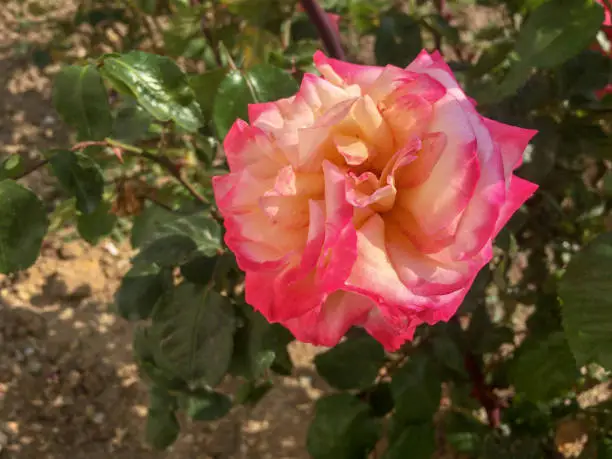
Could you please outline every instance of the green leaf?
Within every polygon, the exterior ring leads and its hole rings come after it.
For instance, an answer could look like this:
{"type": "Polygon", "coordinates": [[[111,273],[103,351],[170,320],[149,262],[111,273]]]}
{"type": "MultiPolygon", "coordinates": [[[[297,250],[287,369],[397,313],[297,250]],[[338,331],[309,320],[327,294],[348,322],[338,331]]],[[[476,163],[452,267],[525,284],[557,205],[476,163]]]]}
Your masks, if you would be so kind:
{"type": "Polygon", "coordinates": [[[388,0],[350,0],[348,3],[348,17],[360,34],[367,34],[372,33],[375,31],[377,20],[381,11],[388,8],[388,0]]]}
{"type": "Polygon", "coordinates": [[[448,40],[449,44],[454,45],[458,44],[460,41],[459,33],[457,29],[450,24],[447,19],[442,16],[438,14],[434,14],[426,17],[425,19],[428,25],[434,30],[442,37],[448,40]]]}
{"type": "Polygon", "coordinates": [[[604,194],[608,197],[612,197],[612,171],[608,170],[604,175],[602,179],[602,187],[604,194]]]}
{"type": "Polygon", "coordinates": [[[390,384],[386,382],[378,383],[373,389],[367,391],[364,395],[371,406],[372,414],[377,417],[383,417],[391,411],[394,407],[393,397],[390,384]]]}
{"type": "Polygon", "coordinates": [[[134,218],[130,241],[133,248],[139,248],[148,241],[151,240],[152,235],[160,225],[165,222],[170,221],[176,218],[176,214],[157,205],[150,205],[142,212],[134,218]]]}
{"type": "Polygon", "coordinates": [[[566,62],[560,70],[559,77],[560,82],[563,86],[563,93],[571,95],[574,94],[588,94],[605,87],[608,82],[609,76],[612,69],[612,62],[608,56],[594,50],[585,50],[566,62]]]}
{"type": "Polygon", "coordinates": [[[444,421],[444,430],[446,439],[456,453],[472,455],[470,457],[477,457],[482,446],[483,438],[489,431],[488,426],[478,421],[470,415],[470,411],[466,410],[468,414],[461,412],[461,413],[452,411],[445,416],[444,421]]]}
{"type": "Polygon", "coordinates": [[[541,68],[550,68],[561,64],[581,51],[594,39],[604,19],[604,12],[602,7],[591,0],[558,0],[546,2],[533,11],[522,26],[516,43],[515,50],[520,60],[531,66],[541,68]]]}
{"type": "Polygon", "coordinates": [[[457,376],[465,378],[467,377],[467,373],[465,369],[464,358],[458,345],[451,337],[445,334],[443,334],[435,337],[435,338],[432,342],[432,349],[434,357],[445,367],[451,370],[457,376]]]}
{"type": "Polygon", "coordinates": [[[273,350],[275,354],[275,358],[272,364],[271,369],[277,373],[288,377],[292,372],[293,367],[293,363],[287,349],[287,345],[295,339],[289,330],[279,324],[270,324],[263,338],[263,348],[273,350]]]}
{"type": "Polygon", "coordinates": [[[433,424],[429,423],[424,424],[410,425],[405,427],[397,439],[391,443],[382,459],[403,459],[407,458],[414,459],[430,459],[435,451],[435,430],[433,424]]]}
{"type": "Polygon", "coordinates": [[[330,385],[340,390],[357,389],[364,389],[371,385],[375,379],[381,366],[384,362],[385,356],[384,350],[380,344],[369,336],[363,336],[353,339],[347,339],[329,350],[316,356],[314,361],[318,372],[330,385]]]}
{"type": "Polygon", "coordinates": [[[14,179],[24,172],[25,172],[24,161],[22,156],[18,154],[11,154],[3,161],[0,167],[0,180],[9,179],[14,179]]]}
{"type": "Polygon", "coordinates": [[[28,268],[35,262],[39,254],[43,239],[47,231],[48,221],[43,204],[33,192],[11,180],[0,181],[0,273],[7,274],[28,268]]]}
{"type": "Polygon", "coordinates": [[[189,79],[189,83],[194,91],[196,99],[202,111],[204,118],[208,120],[212,116],[215,96],[220,85],[227,73],[227,70],[223,68],[219,68],[202,74],[191,76],[189,79]]]}
{"type": "Polygon", "coordinates": [[[479,459],[543,459],[546,457],[540,445],[542,439],[515,435],[508,437],[504,437],[496,433],[491,433],[485,438],[479,459]]]}
{"type": "Polygon", "coordinates": [[[124,142],[130,143],[143,140],[153,136],[149,129],[153,121],[151,115],[141,107],[135,104],[122,106],[117,113],[114,124],[112,138],[124,142]]]}
{"type": "Polygon", "coordinates": [[[230,410],[232,406],[232,401],[227,395],[217,392],[204,390],[200,390],[182,398],[182,403],[187,414],[191,419],[201,421],[210,421],[218,419],[226,415],[230,410]]]}
{"type": "Polygon", "coordinates": [[[429,422],[439,407],[441,392],[441,381],[433,363],[424,354],[416,354],[403,366],[392,377],[391,388],[395,404],[394,422],[398,429],[407,424],[429,422]]]}
{"type": "Polygon", "coordinates": [[[50,163],[53,171],[61,184],[67,192],[76,197],[76,206],[78,210],[84,214],[90,214],[94,212],[101,202],[104,188],[104,178],[101,169],[95,161],[82,153],[63,150],[57,150],[50,159],[50,163]]]}
{"type": "Polygon", "coordinates": [[[488,103],[513,94],[525,83],[531,74],[533,68],[547,69],[560,65],[580,52],[592,42],[604,19],[603,8],[590,0],[559,0],[544,2],[528,16],[519,33],[514,50],[516,59],[501,84],[494,92],[490,93],[488,103]]]}
{"type": "Polygon", "coordinates": [[[247,381],[239,387],[236,393],[236,403],[244,405],[256,405],[274,386],[272,382],[268,380],[261,383],[257,383],[253,381],[247,381]]]}
{"type": "Polygon", "coordinates": [[[140,320],[147,319],[151,314],[155,306],[162,296],[168,287],[172,285],[172,278],[171,274],[168,270],[159,268],[155,266],[134,266],[122,279],[121,284],[115,296],[115,301],[118,314],[128,320],[140,320]]]}
{"type": "Polygon", "coordinates": [[[149,409],[156,411],[175,411],[178,407],[178,401],[176,396],[169,393],[167,389],[152,384],[149,391],[149,409]]]}
{"type": "Polygon", "coordinates": [[[157,410],[149,409],[146,422],[145,435],[146,441],[154,448],[158,450],[164,450],[174,443],[177,439],[180,432],[180,426],[174,412],[165,410],[157,410]]]}
{"type": "Polygon", "coordinates": [[[70,66],[64,67],[55,79],[53,91],[53,100],[55,108],[66,123],[78,131],[78,139],[83,140],[101,140],[110,135],[112,128],[112,118],[107,93],[99,73],[94,66],[88,65],[83,67],[79,66],[70,66]]]}
{"type": "Polygon", "coordinates": [[[405,67],[409,65],[423,48],[423,44],[419,24],[409,16],[397,11],[383,15],[380,19],[380,26],[377,31],[374,51],[375,53],[377,64],[383,66],[391,64],[401,67],[405,67]]]}
{"type": "Polygon", "coordinates": [[[522,393],[530,400],[535,402],[542,401],[547,401],[568,391],[575,382],[579,374],[573,357],[562,331],[552,334],[545,339],[526,343],[521,347],[511,370],[511,379],[518,394],[522,393]]]}
{"type": "Polygon", "coordinates": [[[218,261],[217,257],[198,256],[180,267],[182,276],[191,283],[206,285],[213,279],[214,272],[218,261]]]}
{"type": "Polygon", "coordinates": [[[135,0],[134,3],[140,10],[146,14],[151,15],[152,15],[156,12],[157,4],[157,0],[135,0]]]}
{"type": "Polygon", "coordinates": [[[224,138],[230,128],[237,119],[247,119],[247,112],[248,104],[267,102],[276,100],[294,95],[298,89],[298,84],[286,71],[268,64],[259,64],[246,71],[235,70],[228,73],[219,86],[214,102],[213,113],[213,121],[219,138],[224,138]]]}
{"type": "Polygon", "coordinates": [[[213,257],[221,248],[221,229],[217,222],[211,218],[208,213],[199,213],[177,218],[160,223],[150,236],[138,255],[133,260],[134,264],[156,264],[160,266],[169,267],[181,265],[201,256],[213,257]]]}
{"type": "Polygon", "coordinates": [[[508,55],[513,50],[513,43],[509,40],[503,40],[492,44],[487,48],[483,52],[474,66],[469,69],[469,74],[473,77],[479,77],[494,69],[503,62],[504,62],[508,55]]]}
{"type": "Polygon", "coordinates": [[[168,373],[168,372],[158,366],[155,359],[159,352],[159,343],[148,327],[137,327],[134,331],[132,347],[135,361],[137,362],[140,372],[144,376],[154,384],[168,391],[177,391],[181,392],[189,389],[185,380],[168,373]]]}
{"type": "Polygon", "coordinates": [[[307,438],[307,450],[314,459],[343,459],[366,458],[367,454],[375,445],[378,439],[380,427],[376,420],[370,416],[369,406],[349,394],[343,393],[325,396],[319,399],[315,406],[315,417],[309,428],[307,438]]]}
{"type": "Polygon", "coordinates": [[[183,283],[165,296],[154,312],[152,332],[159,342],[160,352],[155,358],[162,367],[186,380],[204,380],[209,386],[216,386],[224,376],[230,364],[233,346],[234,322],[233,312],[228,299],[213,291],[188,283],[183,283]]]}
{"type": "Polygon", "coordinates": [[[612,369],[612,233],[608,232],[598,237],[580,252],[573,257],[568,266],[565,274],[559,283],[559,292],[562,302],[562,314],[563,324],[568,342],[579,366],[592,362],[596,362],[608,369],[612,369]]]}
{"type": "Polygon", "coordinates": [[[612,459],[612,438],[610,437],[599,438],[597,445],[597,459],[612,459]]]}
{"type": "Polygon", "coordinates": [[[93,213],[89,214],[82,214],[77,217],[77,230],[82,238],[92,245],[96,245],[101,239],[109,235],[114,228],[117,221],[117,217],[111,213],[111,203],[103,201],[97,207],[93,213]]]}
{"type": "Polygon", "coordinates": [[[258,312],[247,305],[241,305],[238,309],[241,319],[242,326],[237,329],[234,339],[234,353],[232,357],[231,372],[235,375],[239,375],[249,379],[256,379],[263,375],[266,370],[276,363],[276,369],[280,368],[283,373],[290,373],[292,366],[286,347],[293,338],[290,332],[277,324],[271,324],[258,312]]]}
{"type": "Polygon", "coordinates": [[[164,122],[172,120],[179,126],[190,132],[195,132],[202,124],[202,114],[186,76],[171,58],[138,51],[133,51],[126,54],[114,54],[104,57],[101,73],[112,81],[117,81],[130,90],[139,102],[153,117],[164,122]]]}

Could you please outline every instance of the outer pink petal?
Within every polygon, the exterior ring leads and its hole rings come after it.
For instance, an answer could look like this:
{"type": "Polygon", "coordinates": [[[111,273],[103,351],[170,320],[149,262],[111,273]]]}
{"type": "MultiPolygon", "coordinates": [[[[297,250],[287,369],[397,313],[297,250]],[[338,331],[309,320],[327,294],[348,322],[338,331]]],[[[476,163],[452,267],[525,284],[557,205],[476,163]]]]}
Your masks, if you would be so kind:
{"type": "Polygon", "coordinates": [[[384,346],[388,352],[396,351],[403,344],[407,341],[412,340],[417,324],[415,320],[408,325],[399,328],[392,325],[383,315],[379,309],[373,308],[368,315],[363,325],[367,332],[384,346]]]}
{"type": "Polygon", "coordinates": [[[530,140],[537,132],[536,130],[526,129],[505,124],[489,119],[482,117],[484,124],[490,132],[494,143],[498,145],[503,161],[505,177],[510,177],[512,171],[519,167],[522,161],[523,154],[530,140]]]}
{"type": "Polygon", "coordinates": [[[245,122],[241,120],[237,120],[232,126],[224,141],[224,149],[231,172],[238,172],[248,167],[251,174],[264,176],[274,174],[278,168],[288,163],[283,155],[272,143],[265,132],[258,128],[250,126],[245,122]]]}
{"type": "Polygon", "coordinates": [[[481,161],[482,175],[473,197],[465,211],[457,229],[455,243],[452,249],[454,260],[464,260],[474,256],[482,250],[483,246],[491,241],[500,210],[506,199],[506,183],[503,176],[503,165],[499,154],[492,154],[487,161],[481,161]]]}
{"type": "Polygon", "coordinates": [[[321,51],[317,51],[314,55],[313,59],[317,68],[326,78],[335,84],[341,84],[343,81],[349,84],[358,84],[366,93],[368,87],[379,77],[383,70],[383,67],[360,65],[353,64],[335,59],[329,58],[321,51]]]}
{"type": "Polygon", "coordinates": [[[520,178],[516,176],[512,176],[511,178],[509,191],[508,191],[506,200],[500,211],[494,232],[495,236],[499,232],[511,217],[520,207],[526,200],[534,194],[538,187],[536,184],[520,178]]]}
{"type": "Polygon", "coordinates": [[[313,290],[312,285],[312,276],[290,281],[286,281],[287,270],[280,269],[276,271],[247,271],[245,281],[245,300],[267,318],[271,322],[282,322],[291,318],[300,316],[317,307],[324,301],[324,296],[320,293],[313,290]]]}
{"type": "MultiPolygon", "coordinates": [[[[447,88],[447,95],[434,107],[438,114],[438,108],[453,107],[452,99],[462,111],[452,118],[467,120],[469,130],[476,139],[478,155],[481,171],[481,176],[471,201],[466,209],[458,228],[455,243],[452,247],[453,256],[457,261],[475,256],[490,241],[500,209],[505,199],[505,182],[504,167],[499,146],[494,142],[482,119],[459,86],[451,71],[440,56],[435,53],[431,56],[422,52],[408,69],[414,71],[425,73],[436,79],[447,88]]],[[[453,135],[449,133],[449,129],[459,134],[467,132],[465,128],[458,130],[452,120],[442,121],[445,119],[435,115],[433,129],[445,132],[449,137],[449,143],[453,142],[453,135]]],[[[445,114],[448,118],[448,109],[445,114]]]]}
{"type": "Polygon", "coordinates": [[[366,319],[370,310],[376,306],[370,299],[364,296],[349,292],[337,291],[329,296],[321,306],[308,312],[301,316],[285,321],[284,325],[291,331],[298,340],[312,344],[331,347],[336,345],[352,326],[362,324],[366,319]]]}
{"type": "Polygon", "coordinates": [[[426,324],[433,325],[441,321],[445,322],[455,315],[459,307],[463,301],[472,284],[476,274],[470,279],[468,280],[463,287],[451,293],[437,298],[437,304],[433,305],[429,308],[424,309],[417,314],[419,319],[426,324]]]}

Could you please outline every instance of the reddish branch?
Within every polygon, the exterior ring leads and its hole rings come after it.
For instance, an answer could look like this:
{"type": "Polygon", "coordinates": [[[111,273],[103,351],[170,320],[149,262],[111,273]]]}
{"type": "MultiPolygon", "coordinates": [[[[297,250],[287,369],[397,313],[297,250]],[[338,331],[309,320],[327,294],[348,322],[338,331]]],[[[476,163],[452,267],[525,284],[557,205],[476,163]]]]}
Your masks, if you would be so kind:
{"type": "Polygon", "coordinates": [[[181,172],[181,167],[165,156],[152,154],[137,147],[123,144],[109,139],[102,141],[87,141],[78,143],[72,147],[73,151],[81,150],[87,147],[94,146],[103,146],[112,148],[120,160],[123,154],[130,154],[134,156],[144,158],[159,165],[169,173],[197,200],[205,205],[209,201],[197,191],[193,185],[186,180],[181,172]]]}
{"type": "Polygon", "coordinates": [[[477,358],[472,353],[468,352],[464,356],[464,364],[472,383],[472,396],[476,398],[484,408],[486,412],[489,425],[494,428],[498,428],[501,423],[501,410],[503,403],[495,393],[490,385],[486,384],[481,365],[477,358]]]}
{"type": "Polygon", "coordinates": [[[308,16],[310,20],[315,26],[322,41],[330,57],[342,60],[345,60],[345,55],[341,45],[339,34],[334,29],[328,17],[316,0],[300,0],[302,7],[308,16]]]}

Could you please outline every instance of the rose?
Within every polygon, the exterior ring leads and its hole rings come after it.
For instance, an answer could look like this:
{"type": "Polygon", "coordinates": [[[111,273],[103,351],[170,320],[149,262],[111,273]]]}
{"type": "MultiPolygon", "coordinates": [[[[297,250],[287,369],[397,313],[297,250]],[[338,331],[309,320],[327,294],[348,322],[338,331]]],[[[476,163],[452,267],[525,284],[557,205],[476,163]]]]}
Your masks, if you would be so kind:
{"type": "Polygon", "coordinates": [[[246,275],[245,300],[272,322],[283,323],[299,340],[333,347],[353,324],[362,327],[391,351],[413,336],[416,325],[448,320],[456,311],[478,272],[492,258],[492,240],[509,218],[536,189],[536,185],[512,175],[533,132],[480,117],[438,53],[431,55],[423,51],[407,69],[353,65],[315,53],[314,61],[323,77],[306,74],[295,97],[249,106],[250,125],[238,119],[223,142],[231,174],[213,178],[216,203],[225,219],[226,241],[246,275]]]}

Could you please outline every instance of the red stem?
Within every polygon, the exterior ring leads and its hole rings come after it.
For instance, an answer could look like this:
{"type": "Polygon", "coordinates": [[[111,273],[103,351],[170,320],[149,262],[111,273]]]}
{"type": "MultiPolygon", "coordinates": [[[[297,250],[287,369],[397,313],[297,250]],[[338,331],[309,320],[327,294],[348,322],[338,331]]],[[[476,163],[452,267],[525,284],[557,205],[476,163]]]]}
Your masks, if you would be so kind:
{"type": "Polygon", "coordinates": [[[311,21],[316,27],[321,38],[330,57],[342,60],[345,60],[345,55],[341,45],[339,34],[333,28],[326,14],[317,2],[316,0],[300,0],[301,5],[311,21]]]}
{"type": "Polygon", "coordinates": [[[498,428],[501,423],[501,411],[502,403],[493,391],[491,386],[487,385],[483,374],[481,366],[477,359],[472,353],[469,352],[464,355],[464,365],[472,382],[473,388],[472,394],[481,404],[485,409],[489,425],[494,428],[498,428]]]}

